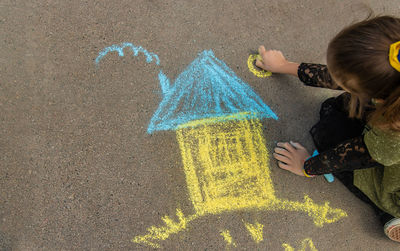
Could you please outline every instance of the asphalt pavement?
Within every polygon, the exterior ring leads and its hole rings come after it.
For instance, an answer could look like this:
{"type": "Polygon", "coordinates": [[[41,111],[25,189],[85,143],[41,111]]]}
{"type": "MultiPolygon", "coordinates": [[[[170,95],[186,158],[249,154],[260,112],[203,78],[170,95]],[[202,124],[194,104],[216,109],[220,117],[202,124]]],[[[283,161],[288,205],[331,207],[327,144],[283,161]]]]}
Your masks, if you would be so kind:
{"type": "Polygon", "coordinates": [[[164,250],[399,250],[400,246],[386,238],[373,210],[355,197],[339,182],[328,183],[323,177],[307,179],[280,169],[270,155],[277,142],[291,140],[303,143],[311,152],[314,147],[308,130],[318,119],[319,106],[323,100],[341,92],[303,86],[295,77],[275,74],[261,79],[249,71],[247,60],[251,52],[263,44],[268,48],[280,49],[290,61],[324,63],[328,41],[343,27],[367,17],[370,12],[400,16],[399,0],[374,1],[370,0],[255,0],[187,1],[183,0],[83,1],[21,1],[1,0],[0,7],[0,250],[150,250],[157,248],[164,250]]]}

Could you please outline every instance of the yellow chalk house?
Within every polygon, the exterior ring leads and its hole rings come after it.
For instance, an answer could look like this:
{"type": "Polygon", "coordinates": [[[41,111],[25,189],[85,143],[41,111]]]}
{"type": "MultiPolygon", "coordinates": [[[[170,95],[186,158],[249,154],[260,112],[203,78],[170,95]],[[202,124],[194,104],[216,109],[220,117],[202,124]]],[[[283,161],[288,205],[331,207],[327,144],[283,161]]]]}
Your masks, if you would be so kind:
{"type": "MultiPolygon", "coordinates": [[[[270,174],[268,151],[266,147],[261,118],[278,118],[262,101],[247,84],[242,81],[221,61],[214,56],[211,51],[205,51],[176,79],[173,87],[169,87],[169,80],[161,72],[159,76],[164,95],[163,99],[149,126],[149,131],[175,129],[180,149],[190,200],[193,204],[195,213],[186,217],[181,210],[177,209],[176,221],[168,216],[162,218],[164,225],[149,227],[146,234],[134,237],[133,242],[144,244],[154,247],[160,247],[158,242],[166,239],[171,235],[187,229],[188,223],[202,216],[240,210],[249,210],[270,211],[274,210],[301,211],[309,216],[317,227],[321,227],[326,223],[333,223],[347,215],[343,210],[329,207],[329,202],[319,205],[313,202],[309,196],[305,195],[303,202],[294,201],[278,198],[275,193],[270,174]],[[237,102],[233,102],[234,97],[237,102]]],[[[251,224],[247,223],[246,227],[255,242],[261,242],[263,227],[260,223],[251,224]]],[[[233,245],[232,238],[225,230],[222,234],[227,242],[233,245]]]]}

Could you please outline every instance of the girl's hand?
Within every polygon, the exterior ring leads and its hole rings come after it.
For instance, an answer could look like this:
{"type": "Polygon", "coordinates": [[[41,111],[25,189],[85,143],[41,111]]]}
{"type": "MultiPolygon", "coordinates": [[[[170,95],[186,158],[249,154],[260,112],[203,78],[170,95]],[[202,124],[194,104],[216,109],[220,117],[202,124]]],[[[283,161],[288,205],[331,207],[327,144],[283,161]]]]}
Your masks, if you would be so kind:
{"type": "Polygon", "coordinates": [[[292,142],[287,142],[283,143],[279,142],[274,150],[274,155],[273,153],[274,158],[278,160],[278,166],[281,168],[289,171],[300,176],[304,176],[303,169],[304,171],[304,162],[311,156],[308,152],[303,146],[298,143],[292,142]]]}
{"type": "Polygon", "coordinates": [[[282,73],[289,74],[297,76],[297,71],[299,64],[287,61],[285,57],[283,55],[281,51],[277,50],[269,50],[267,51],[264,46],[260,46],[258,50],[262,60],[257,59],[256,62],[256,66],[257,66],[265,70],[275,73],[282,73]]]}

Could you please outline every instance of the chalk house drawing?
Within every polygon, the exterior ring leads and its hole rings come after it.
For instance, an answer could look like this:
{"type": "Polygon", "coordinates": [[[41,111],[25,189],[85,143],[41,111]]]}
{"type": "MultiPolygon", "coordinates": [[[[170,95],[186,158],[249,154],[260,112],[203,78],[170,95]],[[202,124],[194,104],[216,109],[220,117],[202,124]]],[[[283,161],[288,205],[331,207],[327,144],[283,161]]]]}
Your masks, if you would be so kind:
{"type": "MultiPolygon", "coordinates": [[[[149,227],[146,234],[134,237],[132,241],[136,243],[145,244],[155,248],[160,248],[159,241],[166,240],[171,235],[187,229],[190,223],[200,217],[241,210],[249,210],[272,211],[280,210],[305,212],[312,220],[317,227],[322,227],[326,223],[332,223],[348,215],[343,210],[330,207],[328,201],[321,205],[315,204],[309,196],[305,194],[303,202],[291,201],[276,197],[270,174],[268,153],[263,135],[261,120],[266,119],[279,119],[276,115],[249,86],[245,83],[222,61],[216,58],[211,50],[203,52],[180,74],[172,86],[166,75],[161,70],[158,76],[163,95],[163,99],[151,120],[147,131],[150,135],[156,131],[167,130],[176,131],[178,144],[180,148],[189,196],[194,208],[195,214],[185,216],[181,210],[177,208],[175,220],[168,216],[162,217],[163,225],[149,227]]],[[[244,223],[252,239],[257,243],[263,240],[263,225],[257,224],[244,223]]],[[[222,230],[221,234],[228,245],[236,246],[228,230],[222,230]]],[[[291,246],[284,244],[286,250],[291,246]]]]}

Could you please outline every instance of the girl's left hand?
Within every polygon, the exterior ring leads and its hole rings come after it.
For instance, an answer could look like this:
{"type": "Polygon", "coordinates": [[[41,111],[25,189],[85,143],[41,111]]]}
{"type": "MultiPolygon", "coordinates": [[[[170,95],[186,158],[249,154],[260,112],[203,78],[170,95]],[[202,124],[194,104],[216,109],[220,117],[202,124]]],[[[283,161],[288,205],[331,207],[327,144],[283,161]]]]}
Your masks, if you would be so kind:
{"type": "Polygon", "coordinates": [[[308,152],[303,146],[298,143],[292,142],[279,142],[274,150],[273,156],[279,161],[277,165],[281,168],[289,171],[300,176],[305,176],[303,171],[304,169],[304,162],[311,156],[308,152]]]}

